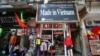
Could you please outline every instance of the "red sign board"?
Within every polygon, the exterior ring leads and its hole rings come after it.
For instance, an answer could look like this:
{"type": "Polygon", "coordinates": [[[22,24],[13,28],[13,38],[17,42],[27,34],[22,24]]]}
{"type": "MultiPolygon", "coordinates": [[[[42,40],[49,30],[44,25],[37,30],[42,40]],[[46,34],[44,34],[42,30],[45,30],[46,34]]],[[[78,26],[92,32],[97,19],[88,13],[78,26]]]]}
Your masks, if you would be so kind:
{"type": "Polygon", "coordinates": [[[53,31],[53,34],[63,34],[63,32],[61,31],[53,31]]]}
{"type": "Polygon", "coordinates": [[[52,24],[43,24],[43,28],[52,28],[52,24]]]}
{"type": "Polygon", "coordinates": [[[63,25],[58,23],[57,24],[53,24],[53,28],[63,28],[63,25]]]}

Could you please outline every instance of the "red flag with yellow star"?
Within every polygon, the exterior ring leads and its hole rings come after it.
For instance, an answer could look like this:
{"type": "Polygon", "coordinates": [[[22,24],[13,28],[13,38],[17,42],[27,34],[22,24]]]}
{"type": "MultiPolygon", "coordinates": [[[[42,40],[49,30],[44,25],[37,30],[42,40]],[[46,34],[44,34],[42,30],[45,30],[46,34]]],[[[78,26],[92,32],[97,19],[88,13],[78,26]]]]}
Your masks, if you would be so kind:
{"type": "Polygon", "coordinates": [[[14,15],[15,13],[15,17],[19,25],[23,28],[27,28],[28,27],[25,23],[21,21],[21,19],[15,11],[14,15]]]}
{"type": "Polygon", "coordinates": [[[91,32],[95,34],[100,36],[100,26],[93,26],[91,30],[91,32]]]}

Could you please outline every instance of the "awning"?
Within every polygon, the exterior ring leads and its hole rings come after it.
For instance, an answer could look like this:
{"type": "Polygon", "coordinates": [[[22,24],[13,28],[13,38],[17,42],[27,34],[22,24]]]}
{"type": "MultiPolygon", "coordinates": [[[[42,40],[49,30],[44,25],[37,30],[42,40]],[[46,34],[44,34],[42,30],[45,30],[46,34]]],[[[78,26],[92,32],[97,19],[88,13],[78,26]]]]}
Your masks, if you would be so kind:
{"type": "Polygon", "coordinates": [[[78,11],[80,19],[82,19],[88,14],[86,8],[86,6],[84,5],[78,5],[77,8],[78,6],[78,11]]]}
{"type": "Polygon", "coordinates": [[[90,13],[86,15],[83,19],[88,20],[100,20],[100,13],[90,13]]]}

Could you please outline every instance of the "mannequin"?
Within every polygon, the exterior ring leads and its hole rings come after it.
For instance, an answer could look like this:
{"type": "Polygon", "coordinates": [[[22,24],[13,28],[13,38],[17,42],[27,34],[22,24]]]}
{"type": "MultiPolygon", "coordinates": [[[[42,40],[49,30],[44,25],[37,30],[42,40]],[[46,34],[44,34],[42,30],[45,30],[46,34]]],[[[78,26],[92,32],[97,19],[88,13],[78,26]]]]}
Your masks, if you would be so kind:
{"type": "Polygon", "coordinates": [[[35,45],[35,36],[32,32],[29,36],[30,45],[29,50],[31,55],[35,54],[34,53],[35,45]]]}
{"type": "Polygon", "coordinates": [[[12,56],[13,50],[17,40],[17,36],[16,36],[14,31],[12,31],[11,34],[12,34],[9,41],[9,56],[12,56]]]}

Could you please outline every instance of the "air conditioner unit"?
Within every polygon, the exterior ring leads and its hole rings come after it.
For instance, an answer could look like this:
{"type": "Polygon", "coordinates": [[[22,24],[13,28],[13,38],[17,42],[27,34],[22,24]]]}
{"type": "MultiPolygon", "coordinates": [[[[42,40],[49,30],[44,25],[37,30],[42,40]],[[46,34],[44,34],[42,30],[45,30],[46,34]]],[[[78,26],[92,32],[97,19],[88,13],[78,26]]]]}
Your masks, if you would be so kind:
{"type": "Polygon", "coordinates": [[[86,26],[94,26],[94,21],[92,20],[86,20],[85,22],[86,26]]]}

